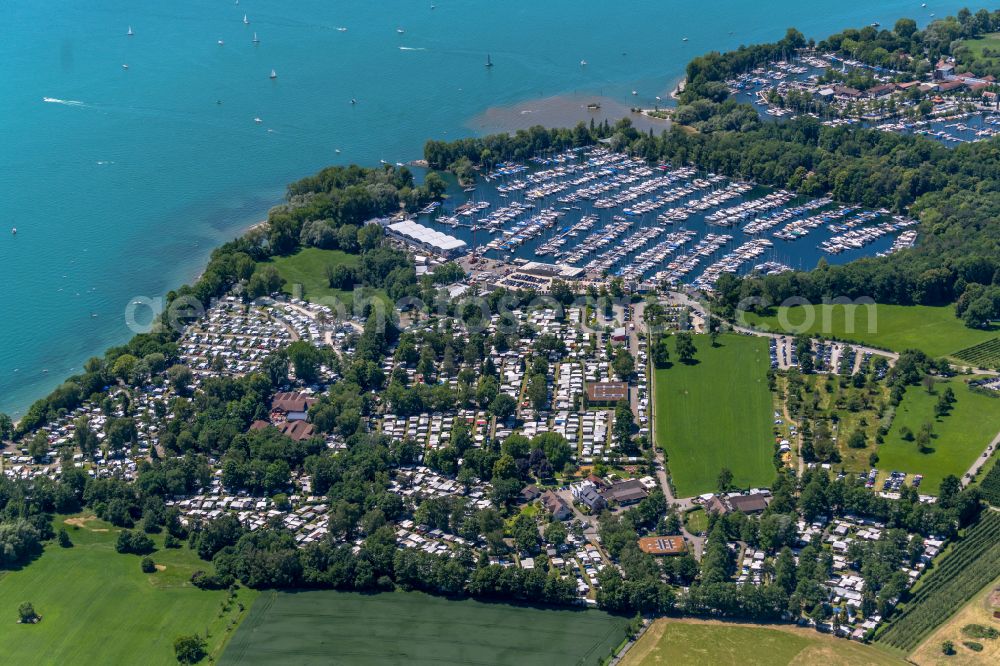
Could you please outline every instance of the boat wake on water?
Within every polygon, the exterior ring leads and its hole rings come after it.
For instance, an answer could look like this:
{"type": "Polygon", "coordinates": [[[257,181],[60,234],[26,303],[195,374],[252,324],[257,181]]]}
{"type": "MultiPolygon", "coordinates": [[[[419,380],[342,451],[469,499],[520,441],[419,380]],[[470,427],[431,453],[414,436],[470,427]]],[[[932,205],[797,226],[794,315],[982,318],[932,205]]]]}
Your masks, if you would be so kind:
{"type": "Polygon", "coordinates": [[[415,47],[399,46],[399,50],[406,51],[426,51],[427,49],[423,47],[415,47]]]}
{"type": "Polygon", "coordinates": [[[65,100],[57,98],[47,97],[43,97],[43,102],[48,103],[60,104],[66,106],[83,107],[87,106],[84,102],[73,100],[65,100]]]}

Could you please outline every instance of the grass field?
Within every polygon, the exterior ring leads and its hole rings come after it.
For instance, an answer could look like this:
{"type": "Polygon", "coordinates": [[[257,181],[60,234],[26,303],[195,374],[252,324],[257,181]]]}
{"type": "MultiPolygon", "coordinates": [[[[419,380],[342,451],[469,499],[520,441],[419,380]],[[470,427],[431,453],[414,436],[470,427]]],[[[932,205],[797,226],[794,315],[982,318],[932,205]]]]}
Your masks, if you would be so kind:
{"type": "Polygon", "coordinates": [[[281,663],[365,665],[378,664],[464,664],[538,666],[581,664],[596,664],[624,639],[625,620],[596,610],[546,610],[464,600],[455,601],[416,593],[395,592],[372,595],[330,591],[264,592],[222,655],[222,665],[281,663]]]}
{"type": "Polygon", "coordinates": [[[766,626],[697,621],[684,621],[659,619],[626,655],[621,666],[771,666],[823,664],[827,666],[851,666],[864,664],[876,666],[905,665],[904,661],[884,653],[876,648],[818,633],[814,630],[782,625],[766,626]]]}
{"type": "Polygon", "coordinates": [[[997,606],[990,602],[1000,584],[999,577],[988,585],[964,607],[925,640],[908,658],[921,666],[952,664],[959,666],[972,666],[976,664],[1000,663],[1000,639],[991,639],[971,638],[961,630],[964,627],[973,623],[1000,629],[1000,622],[991,615],[997,606]],[[954,643],[957,655],[945,656],[941,650],[941,643],[949,639],[954,643]],[[983,652],[975,652],[964,646],[963,641],[975,640],[984,646],[983,652]]]}
{"type": "Polygon", "coordinates": [[[769,361],[767,340],[759,337],[735,335],[719,336],[718,347],[712,348],[708,336],[699,335],[695,337],[697,363],[687,365],[677,362],[675,350],[671,346],[672,367],[655,371],[655,433],[657,444],[666,450],[672,482],[679,497],[687,497],[716,490],[720,468],[727,467],[734,473],[734,484],[739,487],[770,485],[774,478],[772,431],[772,400],[766,377],[769,361]]]}
{"type": "Polygon", "coordinates": [[[684,513],[684,522],[688,531],[694,534],[699,534],[707,531],[708,527],[708,516],[703,508],[699,507],[684,513]]]}
{"type": "MultiPolygon", "coordinates": [[[[197,589],[188,582],[193,572],[206,566],[187,548],[156,551],[151,557],[165,569],[152,574],[141,573],[139,556],[119,554],[113,549],[118,530],[93,519],[78,527],[66,526],[75,547],[65,549],[51,542],[41,557],[20,570],[4,573],[0,579],[0,642],[4,664],[176,664],[172,643],[178,635],[209,632],[209,652],[217,654],[229,635],[225,628],[241,615],[237,605],[220,617],[221,606],[227,595],[225,591],[210,592],[197,589]],[[34,626],[16,624],[18,604],[30,600],[43,620],[34,626]]],[[[241,588],[236,598],[249,608],[257,592],[241,588]]],[[[162,535],[153,537],[162,546],[162,535]]]]}
{"type": "Polygon", "coordinates": [[[921,386],[910,386],[897,410],[891,428],[878,452],[880,470],[924,474],[920,492],[935,494],[943,478],[950,474],[961,477],[1000,430],[1000,399],[973,392],[958,378],[936,384],[936,394],[930,394],[921,386]],[[932,452],[921,454],[915,442],[902,440],[900,429],[905,426],[916,434],[925,422],[931,422],[936,436],[931,445],[932,452]],[[940,394],[946,386],[951,386],[957,399],[952,412],[945,417],[934,417],[934,408],[940,394]]]}
{"type": "Polygon", "coordinates": [[[972,58],[965,56],[960,59],[960,69],[955,71],[970,71],[970,65],[975,63],[980,67],[991,67],[996,63],[1000,52],[1000,33],[988,33],[976,39],[960,41],[959,55],[964,48],[968,48],[972,58]],[[984,49],[990,49],[991,55],[984,55],[984,49]]]}
{"type": "Polygon", "coordinates": [[[780,317],[784,316],[787,323],[794,327],[803,326],[803,330],[792,330],[788,333],[802,332],[850,340],[895,351],[911,348],[920,349],[934,357],[950,356],[959,351],[998,337],[997,329],[981,330],[968,328],[956,317],[952,306],[935,307],[921,306],[876,305],[874,318],[869,322],[868,308],[861,306],[853,307],[824,305],[816,308],[810,325],[806,327],[809,317],[804,307],[781,308],[773,315],[761,317],[749,312],[745,321],[755,326],[765,325],[771,330],[780,332],[784,330],[780,317]]]}
{"type": "MultiPolygon", "coordinates": [[[[325,273],[326,267],[340,265],[355,268],[360,264],[360,255],[346,253],[339,250],[327,250],[309,247],[289,256],[275,257],[271,261],[286,281],[284,292],[291,294],[295,294],[295,285],[301,285],[301,297],[308,301],[324,303],[323,299],[336,298],[345,304],[350,315],[353,302],[353,291],[330,288],[325,273]]],[[[388,298],[382,290],[364,288],[365,297],[373,297],[388,298]]]]}

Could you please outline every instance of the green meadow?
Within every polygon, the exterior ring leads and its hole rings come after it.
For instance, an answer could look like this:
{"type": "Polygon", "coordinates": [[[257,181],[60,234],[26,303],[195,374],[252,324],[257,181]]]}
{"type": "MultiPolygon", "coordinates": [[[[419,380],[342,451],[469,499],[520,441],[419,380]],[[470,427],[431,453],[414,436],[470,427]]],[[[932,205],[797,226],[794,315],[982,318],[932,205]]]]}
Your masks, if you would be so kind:
{"type": "Polygon", "coordinates": [[[391,592],[376,594],[331,591],[263,592],[223,654],[220,664],[227,666],[283,663],[300,665],[352,665],[406,664],[410,666],[449,664],[552,666],[596,663],[624,640],[626,619],[595,610],[543,609],[469,600],[452,600],[414,592],[391,592]]]}
{"type": "MultiPolygon", "coordinates": [[[[208,636],[209,653],[217,656],[229,635],[244,614],[239,611],[239,603],[249,609],[257,592],[241,588],[229,610],[222,611],[228,592],[199,590],[188,581],[193,573],[208,566],[186,547],[178,549],[159,549],[151,555],[160,570],[148,575],[140,570],[140,556],[116,553],[114,545],[119,530],[101,521],[71,518],[66,527],[75,546],[63,549],[54,541],[47,544],[41,557],[21,569],[0,574],[0,641],[3,664],[44,664],[165,665],[176,664],[172,643],[177,636],[197,633],[208,636]],[[31,602],[42,619],[37,625],[17,624],[17,607],[24,601],[31,602]]],[[[153,535],[158,546],[162,546],[163,535],[153,535]]],[[[65,523],[57,518],[56,531],[65,523]]]]}
{"type": "Polygon", "coordinates": [[[925,475],[919,491],[930,494],[936,493],[943,478],[950,474],[961,477],[1000,430],[1000,399],[970,391],[961,379],[937,382],[934,395],[921,386],[910,386],[897,410],[890,430],[878,451],[879,461],[877,467],[884,471],[898,471],[925,475]],[[934,436],[928,453],[921,453],[916,443],[902,439],[901,430],[904,426],[916,434],[924,423],[932,423],[934,436]],[[947,386],[951,387],[957,399],[952,411],[947,415],[937,418],[934,411],[939,395],[947,386]]]}
{"type": "Polygon", "coordinates": [[[671,478],[678,497],[687,497],[716,490],[720,469],[727,466],[733,473],[735,486],[769,486],[775,476],[772,425],[772,398],[766,381],[770,364],[767,339],[761,337],[737,335],[719,336],[717,347],[712,347],[708,335],[698,335],[693,337],[697,348],[696,362],[690,365],[677,362],[675,350],[671,342],[672,367],[655,370],[655,442],[666,451],[671,478]]]}
{"type": "MultiPolygon", "coordinates": [[[[324,299],[334,298],[344,303],[350,315],[353,304],[354,290],[344,290],[331,288],[326,277],[326,267],[341,265],[356,269],[360,263],[361,255],[347,253],[340,250],[327,250],[313,247],[303,248],[293,255],[275,257],[270,260],[286,283],[283,288],[286,293],[296,295],[296,284],[301,286],[301,298],[313,302],[324,303],[324,299]]],[[[383,291],[366,287],[361,289],[366,297],[388,299],[383,291]]]]}
{"type": "Polygon", "coordinates": [[[822,634],[810,629],[802,629],[786,625],[769,626],[659,619],[627,654],[621,663],[625,666],[770,666],[823,664],[827,666],[851,666],[863,664],[873,666],[904,666],[905,661],[887,654],[876,648],[822,634]]]}
{"type": "Polygon", "coordinates": [[[953,306],[932,307],[924,306],[880,305],[873,306],[873,316],[867,306],[819,305],[811,313],[803,306],[780,308],[773,314],[766,316],[746,313],[746,323],[772,331],[792,334],[801,332],[853,341],[898,352],[910,348],[920,349],[932,357],[949,356],[967,348],[993,339],[1000,335],[997,330],[968,329],[954,314],[953,306]],[[784,324],[792,326],[791,331],[784,324]]]}

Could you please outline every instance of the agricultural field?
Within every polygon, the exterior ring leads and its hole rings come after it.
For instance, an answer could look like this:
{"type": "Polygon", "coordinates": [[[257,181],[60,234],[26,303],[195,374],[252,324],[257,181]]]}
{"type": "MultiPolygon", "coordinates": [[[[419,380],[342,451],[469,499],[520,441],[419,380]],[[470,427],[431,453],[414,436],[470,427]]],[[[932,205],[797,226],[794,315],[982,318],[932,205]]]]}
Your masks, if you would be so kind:
{"type": "MultiPolygon", "coordinates": [[[[234,627],[246,613],[239,610],[240,603],[248,609],[258,593],[242,588],[229,610],[222,611],[228,592],[198,590],[189,581],[192,573],[207,566],[188,548],[156,550],[151,557],[162,569],[151,575],[140,572],[140,556],[120,554],[114,550],[118,529],[95,519],[88,520],[79,516],[56,520],[56,530],[65,525],[74,546],[66,549],[53,542],[46,545],[43,556],[19,570],[7,572],[0,577],[0,643],[3,647],[3,662],[13,664],[121,664],[176,665],[172,642],[179,635],[208,632],[208,653],[217,657],[234,627]],[[29,600],[43,619],[36,625],[16,624],[18,604],[29,600]]],[[[163,535],[153,535],[158,546],[162,546],[163,535]]]]}
{"type": "Polygon", "coordinates": [[[924,479],[920,487],[922,493],[935,494],[944,476],[953,474],[961,478],[1000,430],[1000,400],[969,390],[962,380],[956,378],[936,383],[935,393],[931,394],[922,386],[910,386],[896,411],[892,426],[878,452],[880,460],[877,466],[881,471],[901,471],[910,474],[924,474],[924,479]],[[915,442],[904,440],[900,432],[905,427],[915,434],[927,422],[932,423],[934,435],[929,452],[923,454],[915,442]],[[935,406],[941,393],[947,386],[951,387],[957,399],[950,414],[942,417],[935,417],[935,406]]]}
{"type": "Polygon", "coordinates": [[[695,335],[694,339],[697,350],[695,363],[688,365],[676,361],[676,352],[671,342],[672,367],[655,370],[655,436],[657,444],[665,449],[672,482],[679,497],[687,497],[716,490],[719,472],[724,466],[732,470],[736,487],[767,486],[774,480],[772,419],[773,405],[767,381],[767,372],[770,366],[767,340],[762,337],[734,335],[719,336],[717,347],[712,347],[708,335],[695,335]]]}
{"type": "Polygon", "coordinates": [[[751,325],[775,331],[783,331],[781,318],[795,328],[788,333],[802,332],[853,341],[898,352],[908,348],[920,349],[932,357],[953,356],[958,352],[998,337],[997,326],[990,330],[969,329],[955,316],[953,307],[886,305],[875,305],[875,316],[870,318],[867,306],[845,306],[821,305],[816,307],[811,321],[804,307],[778,308],[775,314],[762,317],[752,313],[746,314],[746,321],[751,325]]]}
{"type": "Polygon", "coordinates": [[[993,369],[1000,368],[1000,337],[998,337],[959,351],[954,354],[954,357],[960,360],[979,368],[984,368],[993,369]]]}
{"type": "Polygon", "coordinates": [[[976,524],[968,529],[963,538],[941,556],[934,566],[914,587],[910,598],[875,639],[879,644],[907,653],[915,649],[929,633],[939,626],[987,584],[1000,576],[1000,513],[988,509],[976,524]]]}
{"type": "Polygon", "coordinates": [[[1000,466],[995,459],[991,467],[981,478],[979,485],[984,500],[996,507],[1000,507],[1000,466]]]}
{"type": "Polygon", "coordinates": [[[1000,610],[1000,577],[988,585],[957,613],[924,641],[907,659],[922,666],[935,666],[946,664],[962,666],[971,666],[975,664],[1000,663],[1000,637],[994,638],[983,637],[982,628],[991,628],[995,631],[1000,631],[1000,620],[993,617],[993,610],[1000,610]],[[956,654],[947,656],[942,653],[941,644],[949,639],[955,646],[956,654]],[[981,644],[984,648],[980,653],[962,644],[969,641],[981,644]]]}
{"type": "MultiPolygon", "coordinates": [[[[351,268],[356,268],[360,262],[360,255],[346,253],[340,250],[326,250],[309,246],[290,256],[273,257],[270,261],[286,281],[283,289],[286,293],[295,295],[295,285],[301,285],[301,297],[305,300],[322,304],[327,304],[324,299],[334,298],[344,303],[350,315],[353,304],[354,291],[331,288],[326,277],[326,267],[342,265],[351,268]]],[[[383,291],[365,288],[364,292],[367,297],[387,298],[383,291]]]]}
{"type": "Polygon", "coordinates": [[[903,666],[905,662],[876,648],[818,633],[814,630],[784,625],[755,625],[704,621],[658,619],[622,660],[622,666],[700,666],[708,664],[715,666],[780,666],[794,664],[823,664],[827,666],[846,666],[860,664],[879,666],[903,666]]]}
{"type": "Polygon", "coordinates": [[[451,600],[418,593],[396,592],[371,595],[331,591],[311,591],[294,593],[268,592],[261,596],[221,657],[222,665],[292,663],[299,665],[318,664],[370,665],[377,664],[476,664],[538,666],[596,663],[624,640],[627,619],[594,610],[551,610],[465,600],[451,600]]]}

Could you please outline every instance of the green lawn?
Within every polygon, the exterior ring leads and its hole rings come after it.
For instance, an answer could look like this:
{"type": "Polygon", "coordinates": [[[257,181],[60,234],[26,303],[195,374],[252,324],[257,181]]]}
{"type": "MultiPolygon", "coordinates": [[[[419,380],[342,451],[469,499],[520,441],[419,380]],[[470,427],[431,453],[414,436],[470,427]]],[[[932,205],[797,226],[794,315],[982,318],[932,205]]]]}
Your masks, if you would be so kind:
{"type": "MultiPolygon", "coordinates": [[[[361,255],[347,253],[340,250],[326,250],[309,246],[292,255],[277,257],[270,260],[278,270],[280,275],[287,281],[283,289],[287,293],[296,295],[296,284],[301,286],[301,298],[311,301],[329,305],[328,299],[337,299],[347,306],[347,314],[351,314],[354,294],[352,290],[330,289],[326,276],[326,267],[340,265],[355,268],[360,264],[361,255]]],[[[388,298],[383,291],[364,287],[363,291],[366,297],[388,298]]]]}
{"type": "Polygon", "coordinates": [[[982,57],[982,52],[984,47],[988,48],[995,53],[1000,51],[1000,33],[988,33],[976,39],[962,41],[960,45],[966,46],[978,57],[982,57]]]}
{"type": "Polygon", "coordinates": [[[790,627],[770,627],[755,625],[708,623],[659,619],[626,655],[622,662],[623,666],[768,666],[823,664],[827,666],[867,665],[884,666],[896,665],[903,666],[905,662],[872,647],[807,630],[790,627]]]}
{"type": "MultiPolygon", "coordinates": [[[[118,530],[94,519],[77,528],[66,526],[75,547],[64,549],[54,542],[47,544],[43,556],[20,570],[7,572],[0,577],[0,641],[3,664],[145,664],[176,664],[172,643],[178,635],[210,632],[209,650],[216,654],[229,636],[227,626],[241,616],[237,605],[220,617],[221,606],[228,594],[224,591],[201,591],[188,582],[192,573],[207,566],[188,548],[156,551],[151,557],[166,568],[152,575],[140,572],[140,556],[119,554],[113,549],[118,530]],[[29,600],[43,619],[36,625],[17,625],[17,605],[29,600]]],[[[241,588],[236,599],[249,607],[257,593],[241,588]]],[[[162,534],[153,539],[162,546],[162,534]]]]}
{"type": "Polygon", "coordinates": [[[875,316],[870,318],[868,308],[864,306],[841,306],[823,305],[816,308],[811,317],[803,307],[779,308],[775,314],[763,317],[748,312],[745,321],[754,326],[766,325],[769,330],[792,333],[801,332],[850,340],[896,351],[911,348],[917,348],[934,357],[946,356],[997,337],[997,330],[981,330],[968,328],[956,317],[952,306],[935,307],[923,306],[875,305],[875,316]],[[794,330],[787,330],[781,323],[781,316],[794,330]]]}
{"type": "Polygon", "coordinates": [[[921,386],[912,386],[908,388],[902,402],[897,409],[892,426],[878,452],[880,460],[877,466],[880,470],[924,474],[924,479],[919,490],[924,493],[936,494],[943,477],[952,474],[961,477],[1000,430],[1000,399],[973,392],[959,378],[939,383],[935,390],[939,393],[951,385],[957,400],[950,415],[938,418],[934,417],[934,408],[939,396],[930,394],[921,386]],[[916,434],[924,422],[931,422],[936,436],[931,445],[932,452],[921,454],[915,442],[905,441],[900,435],[900,430],[904,425],[916,434]]]}
{"type": "Polygon", "coordinates": [[[672,481],[679,497],[687,497],[716,490],[720,468],[727,467],[734,473],[734,482],[738,487],[767,486],[774,480],[772,422],[773,404],[766,377],[769,366],[768,342],[762,337],[735,335],[719,336],[718,347],[712,348],[708,336],[696,335],[697,363],[686,365],[676,361],[676,352],[671,342],[672,367],[655,371],[655,428],[657,444],[665,449],[672,481]]]}
{"type": "Polygon", "coordinates": [[[960,55],[959,71],[968,71],[974,63],[979,68],[988,68],[993,66],[997,61],[1000,50],[1000,33],[990,33],[973,40],[962,40],[957,51],[960,55]],[[972,57],[970,58],[961,52],[967,47],[972,57]],[[987,56],[983,53],[986,48],[990,49],[991,54],[987,56]]]}
{"type": "Polygon", "coordinates": [[[688,531],[694,534],[699,534],[708,530],[708,518],[704,509],[699,507],[685,513],[684,518],[685,525],[688,531]]]}
{"type": "Polygon", "coordinates": [[[623,640],[626,620],[595,610],[548,610],[466,600],[450,600],[414,592],[393,592],[371,595],[333,591],[263,592],[222,656],[221,664],[338,664],[351,665],[396,664],[418,665],[459,664],[546,666],[595,663],[623,640]]]}

